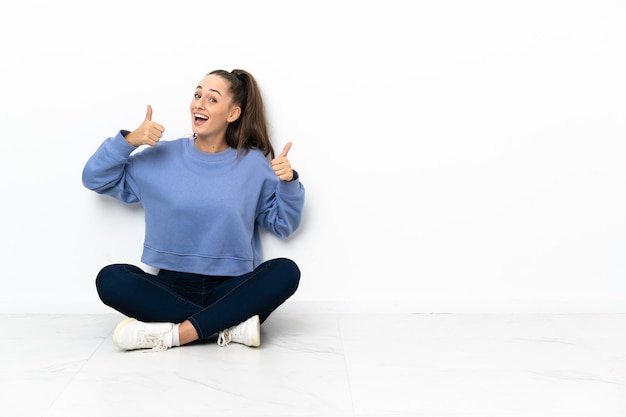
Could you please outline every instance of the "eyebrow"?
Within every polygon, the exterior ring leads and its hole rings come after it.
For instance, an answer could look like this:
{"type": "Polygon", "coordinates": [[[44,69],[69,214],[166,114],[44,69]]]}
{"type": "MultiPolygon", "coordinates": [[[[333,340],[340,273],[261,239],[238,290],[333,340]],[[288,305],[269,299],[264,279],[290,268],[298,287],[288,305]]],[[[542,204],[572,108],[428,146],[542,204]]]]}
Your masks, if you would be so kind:
{"type": "MultiPolygon", "coordinates": [[[[212,89],[207,90],[210,91],[214,92],[219,95],[222,96],[220,92],[218,90],[212,89]]],[[[202,90],[202,87],[199,85],[195,88],[198,89],[202,90]]]]}

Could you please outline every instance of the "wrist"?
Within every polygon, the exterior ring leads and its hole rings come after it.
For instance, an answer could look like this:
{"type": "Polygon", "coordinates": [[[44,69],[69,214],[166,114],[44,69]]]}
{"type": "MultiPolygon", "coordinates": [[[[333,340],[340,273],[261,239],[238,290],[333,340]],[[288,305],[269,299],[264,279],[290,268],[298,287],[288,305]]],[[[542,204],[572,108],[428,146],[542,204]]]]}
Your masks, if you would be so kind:
{"type": "Polygon", "coordinates": [[[297,180],[299,177],[298,173],[296,172],[298,171],[292,170],[292,178],[286,182],[291,182],[297,180]]]}

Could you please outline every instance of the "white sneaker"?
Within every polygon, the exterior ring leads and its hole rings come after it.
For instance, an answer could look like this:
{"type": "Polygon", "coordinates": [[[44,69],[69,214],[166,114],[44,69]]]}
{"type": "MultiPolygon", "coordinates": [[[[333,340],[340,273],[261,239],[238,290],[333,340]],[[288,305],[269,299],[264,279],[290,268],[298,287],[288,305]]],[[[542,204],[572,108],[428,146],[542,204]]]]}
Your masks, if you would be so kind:
{"type": "Polygon", "coordinates": [[[172,332],[174,325],[173,323],[147,323],[139,321],[133,318],[127,318],[119,323],[114,330],[113,339],[114,344],[120,348],[125,350],[146,349],[151,349],[155,351],[162,351],[172,347],[172,332]]]}
{"type": "Polygon", "coordinates": [[[217,344],[220,346],[226,346],[231,342],[240,343],[252,347],[258,347],[260,344],[260,320],[258,314],[241,323],[219,332],[217,344]]]}

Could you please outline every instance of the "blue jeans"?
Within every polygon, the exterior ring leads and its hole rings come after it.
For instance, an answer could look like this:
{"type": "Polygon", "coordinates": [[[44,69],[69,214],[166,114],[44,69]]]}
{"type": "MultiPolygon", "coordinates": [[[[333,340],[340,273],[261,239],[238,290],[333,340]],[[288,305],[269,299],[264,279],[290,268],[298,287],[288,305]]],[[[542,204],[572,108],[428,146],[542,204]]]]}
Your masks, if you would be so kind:
{"type": "Polygon", "coordinates": [[[262,322],[278,307],[294,294],[298,286],[300,278],[300,270],[294,262],[284,257],[265,261],[251,272],[240,276],[213,276],[164,270],[160,270],[156,275],[148,273],[136,266],[127,264],[115,264],[104,267],[99,273],[96,279],[96,286],[100,299],[107,305],[127,316],[146,322],[165,322],[180,323],[188,319],[197,332],[200,339],[207,338],[220,331],[240,323],[257,314],[262,322]]]}

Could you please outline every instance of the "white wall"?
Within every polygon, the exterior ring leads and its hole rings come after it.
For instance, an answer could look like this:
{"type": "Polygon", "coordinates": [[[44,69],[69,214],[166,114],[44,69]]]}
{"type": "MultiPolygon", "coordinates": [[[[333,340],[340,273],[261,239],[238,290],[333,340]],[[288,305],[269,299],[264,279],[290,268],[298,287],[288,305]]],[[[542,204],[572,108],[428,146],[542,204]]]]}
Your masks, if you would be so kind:
{"type": "Polygon", "coordinates": [[[293,140],[290,158],[307,189],[306,218],[300,231],[286,242],[265,235],[266,257],[289,256],[301,265],[302,281],[292,306],[320,300],[329,308],[350,311],[470,312],[626,312],[626,136],[626,6],[624,1],[313,1],[118,1],[97,2],[25,0],[0,4],[1,69],[0,86],[0,177],[2,181],[0,312],[109,312],[97,298],[93,281],[100,267],[113,262],[139,263],[143,234],[142,211],[84,189],[80,179],[83,164],[104,138],[122,128],[133,129],[141,123],[148,102],[170,139],[190,133],[189,103],[197,82],[208,70],[242,68],[254,73],[264,92],[276,149],[293,140]]]}

